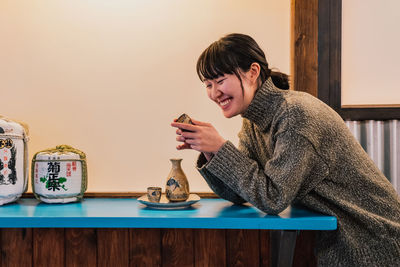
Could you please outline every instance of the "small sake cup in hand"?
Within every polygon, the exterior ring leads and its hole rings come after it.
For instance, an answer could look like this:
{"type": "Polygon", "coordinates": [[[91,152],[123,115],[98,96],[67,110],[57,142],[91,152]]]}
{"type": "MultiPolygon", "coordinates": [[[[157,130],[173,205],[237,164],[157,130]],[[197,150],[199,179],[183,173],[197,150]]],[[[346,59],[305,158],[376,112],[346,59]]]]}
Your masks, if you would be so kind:
{"type": "Polygon", "coordinates": [[[182,123],[193,124],[192,120],[191,119],[187,114],[184,113],[176,119],[176,122],[182,123]]]}
{"type": "MultiPolygon", "coordinates": [[[[193,124],[192,120],[191,119],[188,115],[184,113],[185,114],[183,114],[176,119],[176,122],[180,123],[193,124]]],[[[190,132],[190,131],[182,129],[182,131],[186,131],[190,132]]]]}
{"type": "Polygon", "coordinates": [[[152,202],[159,202],[161,197],[161,187],[148,187],[147,190],[147,196],[149,201],[152,202]]]}

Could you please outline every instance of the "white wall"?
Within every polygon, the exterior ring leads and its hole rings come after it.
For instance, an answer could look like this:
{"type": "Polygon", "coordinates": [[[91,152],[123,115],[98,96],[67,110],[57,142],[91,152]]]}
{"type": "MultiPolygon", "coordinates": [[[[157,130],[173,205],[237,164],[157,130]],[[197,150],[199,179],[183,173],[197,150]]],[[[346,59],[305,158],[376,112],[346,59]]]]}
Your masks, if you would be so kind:
{"type": "Polygon", "coordinates": [[[89,183],[88,192],[111,192],[144,191],[149,184],[163,186],[170,169],[169,158],[183,157],[183,168],[188,177],[192,191],[205,192],[211,191],[194,167],[198,152],[188,151],[176,152],[175,130],[169,125],[173,119],[184,112],[196,119],[213,123],[224,137],[236,143],[241,121],[240,117],[229,120],[225,119],[217,106],[207,99],[206,92],[195,71],[196,60],[202,51],[211,43],[227,33],[236,32],[246,33],[254,37],[265,51],[271,66],[288,73],[290,53],[290,0],[217,1],[211,0],[194,1],[182,0],[117,0],[113,1],[87,0],[0,0],[0,79],[1,105],[0,114],[26,122],[30,127],[30,160],[34,152],[61,144],[68,144],[86,152],[88,159],[89,183]]]}
{"type": "Polygon", "coordinates": [[[399,14],[400,6],[400,1],[396,0],[386,0],[382,1],[370,0],[347,0],[342,2],[342,105],[395,105],[400,107],[400,86],[398,80],[400,76],[400,18],[399,14]]]}

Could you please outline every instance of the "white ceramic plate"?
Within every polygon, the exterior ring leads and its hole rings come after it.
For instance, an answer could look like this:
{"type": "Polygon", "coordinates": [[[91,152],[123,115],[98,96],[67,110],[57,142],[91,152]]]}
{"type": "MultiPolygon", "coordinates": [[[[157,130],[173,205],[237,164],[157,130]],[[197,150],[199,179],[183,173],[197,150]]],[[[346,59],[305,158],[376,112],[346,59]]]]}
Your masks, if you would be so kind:
{"type": "Polygon", "coordinates": [[[147,195],[144,195],[138,198],[138,201],[143,204],[149,207],[156,208],[170,209],[177,208],[181,208],[188,207],[197,202],[201,199],[200,198],[197,194],[190,194],[188,199],[185,201],[175,202],[171,202],[167,199],[165,194],[162,194],[160,201],[161,202],[152,202],[148,201],[147,195]]]}

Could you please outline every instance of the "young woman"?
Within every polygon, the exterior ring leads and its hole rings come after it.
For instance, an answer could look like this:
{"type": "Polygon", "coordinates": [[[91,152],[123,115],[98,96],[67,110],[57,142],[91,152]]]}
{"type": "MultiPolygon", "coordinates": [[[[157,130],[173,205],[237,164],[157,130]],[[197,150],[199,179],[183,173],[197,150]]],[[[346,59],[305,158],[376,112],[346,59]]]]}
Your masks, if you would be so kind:
{"type": "Polygon", "coordinates": [[[224,139],[211,124],[193,120],[194,125],[172,122],[172,126],[177,128],[177,141],[183,142],[176,149],[191,149],[201,152],[197,162],[198,169],[213,191],[221,197],[237,204],[248,202],[268,214],[278,214],[290,205],[301,205],[316,211],[338,217],[338,227],[337,231],[319,231],[316,246],[319,266],[400,266],[400,199],[391,184],[375,165],[352,135],[339,115],[318,99],[306,93],[290,90],[287,75],[270,71],[263,52],[251,37],[241,34],[230,34],[211,44],[200,56],[197,63],[197,73],[206,87],[208,97],[220,107],[224,116],[230,118],[240,114],[243,118],[243,124],[239,136],[239,147],[224,139]]]}

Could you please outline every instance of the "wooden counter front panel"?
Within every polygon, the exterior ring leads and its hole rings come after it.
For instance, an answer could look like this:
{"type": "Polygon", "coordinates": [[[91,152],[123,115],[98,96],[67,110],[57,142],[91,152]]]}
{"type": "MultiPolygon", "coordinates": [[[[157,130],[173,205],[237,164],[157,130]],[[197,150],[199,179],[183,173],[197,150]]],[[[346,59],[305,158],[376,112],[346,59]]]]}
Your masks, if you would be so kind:
{"type": "MultiPolygon", "coordinates": [[[[0,230],[0,267],[17,266],[39,266],[43,267],[64,266],[175,266],[269,266],[269,230],[230,230],[196,229],[119,229],[44,228],[24,229],[7,228],[0,230]]],[[[313,252],[314,231],[302,231],[298,237],[293,266],[317,266],[313,252]]]]}
{"type": "Polygon", "coordinates": [[[28,267],[33,266],[33,244],[32,229],[27,229],[25,228],[21,229],[0,229],[0,267],[11,266],[24,266],[28,267]]]}

